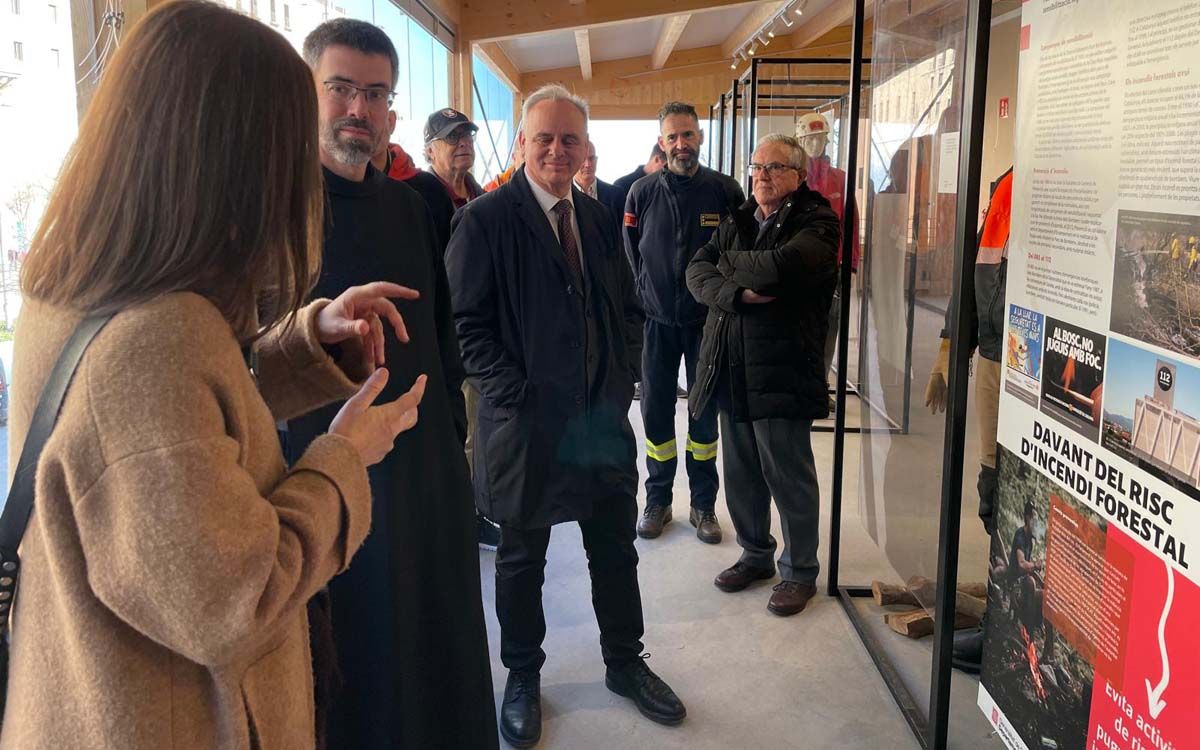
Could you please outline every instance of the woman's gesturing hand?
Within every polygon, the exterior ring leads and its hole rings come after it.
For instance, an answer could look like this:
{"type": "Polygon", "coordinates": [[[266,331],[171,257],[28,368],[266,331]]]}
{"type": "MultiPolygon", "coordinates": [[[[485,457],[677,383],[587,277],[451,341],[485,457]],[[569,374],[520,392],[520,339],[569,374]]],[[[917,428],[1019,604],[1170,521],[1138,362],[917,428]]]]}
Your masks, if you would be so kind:
{"type": "Polygon", "coordinates": [[[338,344],[352,340],[360,345],[367,371],[385,364],[384,353],[384,335],[381,320],[387,319],[401,342],[408,342],[409,338],[404,321],[391,299],[415,300],[420,296],[418,291],[400,285],[386,282],[376,282],[349,288],[324,308],[317,317],[317,331],[319,343],[326,345],[338,344]]]}
{"type": "Polygon", "coordinates": [[[410,390],[394,401],[376,406],[372,405],[387,384],[389,374],[386,369],[380,368],[373,373],[359,391],[345,403],[332,422],[329,431],[350,440],[358,451],[365,465],[371,466],[381,461],[392,449],[395,439],[399,434],[412,428],[418,421],[418,407],[423,397],[427,380],[425,375],[419,376],[410,390]]]}

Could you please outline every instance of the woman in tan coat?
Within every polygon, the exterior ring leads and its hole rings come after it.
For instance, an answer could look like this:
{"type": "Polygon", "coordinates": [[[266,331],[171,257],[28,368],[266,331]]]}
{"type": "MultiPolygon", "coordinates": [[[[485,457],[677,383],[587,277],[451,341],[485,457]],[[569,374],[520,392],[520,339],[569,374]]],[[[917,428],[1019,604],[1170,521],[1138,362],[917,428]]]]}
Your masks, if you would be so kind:
{"type": "Polygon", "coordinates": [[[59,180],[21,278],[26,297],[16,340],[11,447],[14,460],[25,440],[37,398],[67,337],[84,314],[117,312],[83,357],[37,469],[34,511],[21,546],[22,573],[12,618],[12,661],[0,749],[310,748],[314,745],[312,673],[304,602],[347,565],[368,531],[371,503],[365,466],[382,458],[398,433],[413,426],[424,380],[391,405],[369,406],[388,378],[380,363],[384,317],[404,340],[403,322],[388,298],[416,296],[404,287],[376,283],[300,308],[316,274],[322,213],[315,88],[308,68],[282,38],[262,24],[211,4],[187,0],[158,7],[131,31],[106,73],[59,180]],[[284,465],[274,422],[352,396],[330,428],[290,470],[284,465]]]}

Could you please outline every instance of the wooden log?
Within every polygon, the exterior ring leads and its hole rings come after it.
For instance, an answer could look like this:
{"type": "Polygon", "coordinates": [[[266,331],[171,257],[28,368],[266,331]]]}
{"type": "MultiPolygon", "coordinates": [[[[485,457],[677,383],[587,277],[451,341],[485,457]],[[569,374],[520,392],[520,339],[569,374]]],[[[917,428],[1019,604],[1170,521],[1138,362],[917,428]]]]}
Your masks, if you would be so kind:
{"type": "MultiPolygon", "coordinates": [[[[917,609],[906,612],[892,613],[885,613],[884,618],[885,622],[893,631],[914,639],[919,638],[932,634],[934,627],[933,617],[925,609],[917,609]]],[[[980,619],[964,613],[956,612],[955,629],[959,629],[977,626],[980,619]]]]}
{"type": "Polygon", "coordinates": [[[971,595],[965,592],[960,589],[956,594],[956,613],[968,615],[978,621],[982,619],[987,607],[986,599],[971,595]]]}
{"type": "MultiPolygon", "coordinates": [[[[875,603],[880,606],[895,605],[906,605],[919,606],[932,605],[936,593],[932,580],[921,577],[913,577],[907,586],[885,583],[881,581],[874,581],[871,588],[875,603]]],[[[986,583],[969,582],[960,584],[957,588],[957,592],[976,598],[986,599],[986,583]]]]}

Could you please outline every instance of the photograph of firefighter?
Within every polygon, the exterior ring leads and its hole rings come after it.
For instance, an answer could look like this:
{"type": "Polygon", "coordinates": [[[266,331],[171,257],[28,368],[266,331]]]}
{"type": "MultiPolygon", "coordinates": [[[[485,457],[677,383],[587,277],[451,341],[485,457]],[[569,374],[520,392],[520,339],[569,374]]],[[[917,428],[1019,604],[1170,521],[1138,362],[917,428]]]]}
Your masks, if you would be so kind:
{"type": "Polygon", "coordinates": [[[1200,311],[1195,302],[1200,292],[1200,216],[1123,210],[1118,213],[1110,327],[1112,331],[1191,357],[1200,356],[1200,311]]]}
{"type": "Polygon", "coordinates": [[[998,455],[1001,475],[1009,479],[1000,485],[989,564],[988,611],[983,661],[982,682],[998,705],[1011,706],[1005,713],[1029,748],[1080,750],[1086,747],[1087,727],[1095,667],[1050,622],[1047,606],[1047,522],[1052,496],[1098,526],[1096,533],[1103,537],[1104,521],[1073,500],[1070,493],[1000,446],[998,455]]]}
{"type": "Polygon", "coordinates": [[[1094,441],[1100,440],[1101,408],[1104,377],[1106,337],[1074,325],[1051,318],[1046,318],[1043,359],[1043,376],[1041,390],[1041,412],[1094,441]]]}

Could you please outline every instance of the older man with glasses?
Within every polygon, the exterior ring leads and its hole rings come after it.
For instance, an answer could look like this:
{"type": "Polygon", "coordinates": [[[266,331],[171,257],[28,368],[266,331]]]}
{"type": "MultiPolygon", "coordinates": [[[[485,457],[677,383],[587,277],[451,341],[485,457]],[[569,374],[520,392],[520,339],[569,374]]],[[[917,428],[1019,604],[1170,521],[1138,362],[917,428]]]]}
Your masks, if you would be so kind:
{"type": "MultiPolygon", "coordinates": [[[[430,172],[440,180],[455,211],[486,192],[470,173],[475,161],[474,139],[479,127],[462,113],[449,107],[432,113],[428,118],[424,130],[426,160],[430,165],[430,172]]],[[[479,394],[469,382],[463,385],[468,423],[466,450],[468,463],[473,466],[475,458],[476,419],[479,407],[479,394]]],[[[477,543],[484,549],[495,552],[499,543],[500,532],[498,525],[481,514],[476,514],[477,543]]]]}
{"type": "Polygon", "coordinates": [[[752,198],[723,222],[710,241],[694,257],[687,269],[688,288],[709,309],[701,347],[698,384],[692,391],[689,405],[693,414],[702,413],[714,399],[719,409],[726,498],[742,554],[740,560],[717,576],[714,583],[721,591],[734,592],[775,576],[776,541],[771,535],[770,505],[773,498],[779,511],[784,548],[778,564],[782,582],[775,586],[767,610],[782,617],[799,613],[815,593],[818,564],[819,488],[810,436],[812,420],[829,416],[823,356],[829,308],[835,284],[840,231],[837,216],[826,199],[805,185],[807,156],[795,137],[771,134],[760,142],[749,167],[753,180],[752,198]]]}
{"type": "Polygon", "coordinates": [[[441,179],[456,210],[485,192],[471,174],[475,159],[474,139],[479,127],[463,114],[451,108],[445,108],[432,113],[428,118],[424,129],[425,155],[431,172],[441,179]]]}

